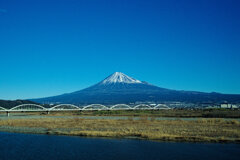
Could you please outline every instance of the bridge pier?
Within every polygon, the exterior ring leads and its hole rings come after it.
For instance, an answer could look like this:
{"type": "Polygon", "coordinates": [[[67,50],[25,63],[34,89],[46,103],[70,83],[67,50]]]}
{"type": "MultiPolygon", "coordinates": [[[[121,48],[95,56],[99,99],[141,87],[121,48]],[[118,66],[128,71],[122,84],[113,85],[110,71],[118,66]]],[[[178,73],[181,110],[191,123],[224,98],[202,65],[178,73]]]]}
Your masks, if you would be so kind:
{"type": "Polygon", "coordinates": [[[51,112],[48,110],[47,113],[48,114],[51,112]]]}
{"type": "Polygon", "coordinates": [[[10,114],[7,110],[6,115],[7,113],[7,116],[8,118],[10,114]]]}

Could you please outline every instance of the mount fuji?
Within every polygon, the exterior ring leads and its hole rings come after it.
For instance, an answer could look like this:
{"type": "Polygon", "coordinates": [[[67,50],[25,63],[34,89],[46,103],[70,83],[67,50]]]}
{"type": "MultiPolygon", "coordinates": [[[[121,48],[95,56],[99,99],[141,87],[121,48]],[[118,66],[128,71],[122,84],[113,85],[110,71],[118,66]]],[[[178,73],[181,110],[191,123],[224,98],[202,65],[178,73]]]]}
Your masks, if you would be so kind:
{"type": "Polygon", "coordinates": [[[111,75],[100,82],[92,86],[82,90],[66,94],[50,97],[35,99],[31,99],[32,101],[40,103],[60,103],[83,104],[90,104],[94,103],[107,104],[126,103],[145,102],[155,102],[155,103],[171,101],[186,102],[198,103],[209,102],[213,103],[226,101],[230,103],[236,102],[240,103],[240,95],[228,94],[222,94],[213,92],[211,93],[198,92],[194,91],[181,91],[168,89],[155,86],[146,82],[141,81],[128,76],[120,72],[116,72],[111,75]]]}

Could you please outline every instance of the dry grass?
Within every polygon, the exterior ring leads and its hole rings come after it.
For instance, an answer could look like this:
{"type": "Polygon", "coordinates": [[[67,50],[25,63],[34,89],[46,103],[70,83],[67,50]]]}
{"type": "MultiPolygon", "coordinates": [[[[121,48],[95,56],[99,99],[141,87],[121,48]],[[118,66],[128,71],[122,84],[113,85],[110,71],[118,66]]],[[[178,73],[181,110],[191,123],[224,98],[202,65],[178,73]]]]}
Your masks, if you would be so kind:
{"type": "Polygon", "coordinates": [[[139,116],[158,117],[194,117],[213,118],[240,118],[240,110],[238,109],[233,110],[231,109],[197,109],[193,110],[183,109],[172,109],[170,110],[122,110],[102,111],[85,111],[77,113],[77,114],[82,115],[89,115],[97,116],[95,115],[106,116],[139,116]]]}
{"type": "Polygon", "coordinates": [[[47,129],[47,134],[51,134],[74,135],[79,136],[112,137],[133,137],[131,136],[147,139],[157,140],[180,141],[191,141],[198,142],[196,141],[213,142],[240,142],[240,122],[236,120],[212,119],[200,119],[191,121],[177,120],[155,120],[155,118],[148,119],[143,117],[139,120],[134,120],[130,118],[126,120],[110,120],[82,119],[78,118],[70,119],[62,119],[60,118],[56,119],[48,118],[40,119],[36,119],[0,120],[0,126],[25,127],[41,127],[47,129]]]}
{"type": "MultiPolygon", "coordinates": [[[[68,111],[70,112],[52,111],[51,111],[50,115],[45,112],[26,112],[23,114],[30,115],[35,115],[56,116],[80,116],[78,115],[87,116],[131,116],[144,117],[142,116],[151,117],[183,117],[187,118],[194,117],[201,118],[199,117],[206,118],[240,118],[240,109],[234,109],[236,110],[230,109],[197,109],[193,110],[183,109],[172,109],[170,110],[121,110],[101,111],[68,111]]],[[[7,114],[2,112],[1,114],[7,114]]]]}

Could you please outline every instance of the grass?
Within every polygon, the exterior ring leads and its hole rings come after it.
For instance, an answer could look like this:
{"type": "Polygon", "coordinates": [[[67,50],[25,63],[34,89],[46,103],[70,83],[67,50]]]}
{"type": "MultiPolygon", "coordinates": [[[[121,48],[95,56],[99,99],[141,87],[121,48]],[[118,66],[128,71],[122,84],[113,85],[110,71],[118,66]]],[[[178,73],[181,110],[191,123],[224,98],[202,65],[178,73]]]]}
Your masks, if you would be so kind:
{"type": "MultiPolygon", "coordinates": [[[[137,116],[146,117],[144,116],[151,117],[169,117],[190,118],[201,118],[199,117],[206,118],[240,118],[240,109],[234,109],[236,110],[230,109],[196,109],[192,110],[188,109],[173,109],[169,110],[115,110],[95,111],[79,111],[59,112],[61,111],[56,112],[52,111],[49,115],[50,116],[77,116],[81,115],[86,116],[137,116]]],[[[26,112],[23,114],[40,115],[46,115],[46,112],[32,112],[30,113],[26,112]]],[[[4,114],[5,115],[7,113],[1,112],[0,114],[4,114]]]]}
{"type": "Polygon", "coordinates": [[[153,116],[150,120],[146,117],[142,117],[140,120],[135,120],[131,117],[125,120],[117,120],[95,119],[84,119],[78,118],[66,119],[60,118],[24,119],[18,119],[0,120],[0,126],[23,127],[30,127],[34,128],[39,127],[46,129],[46,134],[54,134],[67,135],[82,136],[105,137],[135,137],[145,139],[167,141],[177,141],[200,142],[240,142],[240,122],[236,120],[212,119],[206,119],[202,118],[197,120],[188,121],[180,120],[156,120],[153,116]]]}
{"type": "Polygon", "coordinates": [[[203,109],[205,110],[198,109],[194,110],[180,109],[172,109],[170,110],[141,110],[129,111],[125,110],[121,111],[99,111],[90,113],[90,114],[95,115],[124,115],[143,116],[149,116],[168,117],[194,117],[213,118],[240,118],[240,110],[221,109],[203,109]]]}
{"type": "Polygon", "coordinates": [[[94,116],[139,116],[158,117],[177,117],[192,118],[196,117],[198,118],[202,117],[203,118],[240,118],[240,110],[238,109],[234,110],[228,109],[203,109],[205,110],[199,109],[192,110],[184,109],[172,109],[170,110],[115,110],[95,111],[84,111],[78,112],[80,111],[70,112],[53,112],[48,115],[75,115],[94,116]]]}

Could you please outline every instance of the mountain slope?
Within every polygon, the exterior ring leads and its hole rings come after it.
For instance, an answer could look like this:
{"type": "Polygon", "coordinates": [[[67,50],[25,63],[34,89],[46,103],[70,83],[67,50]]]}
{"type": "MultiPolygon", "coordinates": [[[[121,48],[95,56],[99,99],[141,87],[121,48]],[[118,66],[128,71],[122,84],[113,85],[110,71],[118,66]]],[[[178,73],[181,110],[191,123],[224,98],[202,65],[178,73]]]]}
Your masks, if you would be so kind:
{"type": "Polygon", "coordinates": [[[14,107],[18,105],[25,104],[33,104],[34,102],[26,100],[12,100],[14,101],[8,100],[0,100],[0,107],[3,107],[7,109],[14,107]]]}
{"type": "Polygon", "coordinates": [[[189,91],[180,91],[167,89],[158,87],[138,80],[130,77],[120,72],[116,72],[102,81],[88,88],[82,90],[67,94],[56,96],[44,98],[37,99],[33,99],[33,101],[41,103],[62,103],[83,104],[87,104],[98,103],[105,104],[128,103],[134,103],[138,101],[144,102],[145,101],[151,101],[158,102],[169,101],[192,102],[220,102],[224,101],[233,102],[240,102],[240,95],[232,95],[216,93],[208,93],[189,91]]]}

